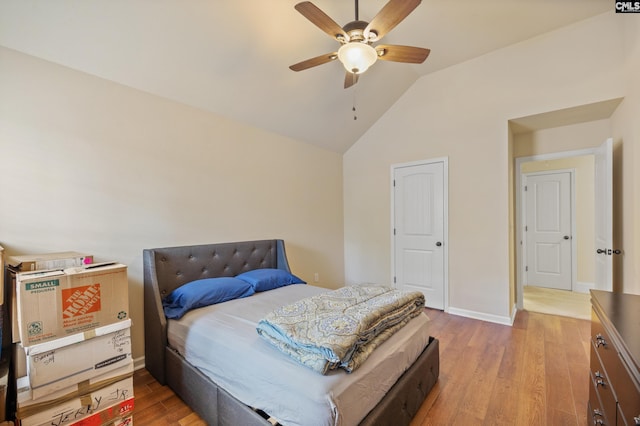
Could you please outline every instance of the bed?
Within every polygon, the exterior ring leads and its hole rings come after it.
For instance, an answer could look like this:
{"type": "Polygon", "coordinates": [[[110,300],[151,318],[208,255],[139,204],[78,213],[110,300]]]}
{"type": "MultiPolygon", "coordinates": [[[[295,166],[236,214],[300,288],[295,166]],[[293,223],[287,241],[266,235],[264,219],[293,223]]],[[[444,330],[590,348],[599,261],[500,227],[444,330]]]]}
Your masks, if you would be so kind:
{"type": "MultiPolygon", "coordinates": [[[[170,344],[172,332],[182,327],[189,330],[191,320],[204,315],[207,308],[198,309],[178,321],[166,319],[161,300],[177,288],[198,279],[217,277],[232,277],[247,271],[264,268],[275,268],[290,272],[283,240],[274,239],[149,249],[143,251],[144,275],[145,367],[159,382],[167,385],[210,425],[254,425],[270,426],[269,414],[251,407],[239,393],[224,380],[213,379],[211,374],[191,358],[191,362],[181,354],[180,341],[170,344]]],[[[336,424],[385,425],[408,425],[438,378],[439,372],[439,355],[438,340],[429,336],[416,353],[414,361],[400,373],[390,387],[358,421],[341,420],[336,424]]],[[[285,365],[290,362],[284,354],[274,354],[268,365],[284,363],[280,368],[286,368],[296,377],[307,377],[309,369],[300,365],[285,365]]],[[[369,374],[387,370],[374,368],[374,361],[367,360],[361,367],[362,371],[349,374],[337,372],[345,377],[362,379],[369,374]]],[[[251,296],[243,299],[226,302],[213,309],[236,311],[232,304],[260,301],[259,297],[251,296]]],[[[277,289],[259,296],[265,299],[282,300],[277,289]]],[[[275,383],[272,394],[286,395],[286,385],[275,383]]],[[[254,342],[238,348],[244,358],[253,350],[254,342]]],[[[401,331],[389,339],[389,345],[400,345],[401,331]]],[[[388,357],[381,352],[377,354],[381,363],[388,357]]],[[[302,291],[306,285],[288,291],[302,291]]],[[[344,380],[336,375],[328,380],[344,380]]],[[[371,355],[372,359],[385,343],[371,355]]]]}

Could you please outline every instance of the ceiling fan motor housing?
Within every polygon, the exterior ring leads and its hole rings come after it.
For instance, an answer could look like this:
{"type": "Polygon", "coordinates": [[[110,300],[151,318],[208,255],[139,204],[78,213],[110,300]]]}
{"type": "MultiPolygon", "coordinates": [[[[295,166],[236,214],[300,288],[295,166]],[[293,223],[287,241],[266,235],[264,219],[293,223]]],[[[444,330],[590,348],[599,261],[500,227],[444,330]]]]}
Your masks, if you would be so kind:
{"type": "MultiPolygon", "coordinates": [[[[344,32],[349,36],[349,40],[345,40],[342,42],[354,42],[352,41],[369,42],[375,40],[376,36],[375,32],[371,31],[370,30],[369,37],[365,38],[364,31],[369,23],[364,21],[356,20],[357,21],[352,21],[346,24],[343,28],[344,32]]],[[[339,37],[335,37],[341,42],[342,35],[339,37]]]]}

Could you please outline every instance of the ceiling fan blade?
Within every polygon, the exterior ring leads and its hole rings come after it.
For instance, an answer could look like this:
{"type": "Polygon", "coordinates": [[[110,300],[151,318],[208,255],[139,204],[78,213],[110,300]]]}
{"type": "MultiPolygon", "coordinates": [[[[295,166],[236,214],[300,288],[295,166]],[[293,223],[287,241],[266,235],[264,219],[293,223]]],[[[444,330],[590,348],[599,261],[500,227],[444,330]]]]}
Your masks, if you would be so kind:
{"type": "Polygon", "coordinates": [[[337,53],[333,52],[315,57],[295,64],[290,66],[289,68],[294,71],[300,71],[330,62],[337,59],[337,53]]]}
{"type": "Polygon", "coordinates": [[[345,75],[344,88],[346,89],[354,85],[358,82],[359,75],[355,73],[352,73],[347,71],[345,75]]]}
{"type": "Polygon", "coordinates": [[[295,4],[294,8],[319,28],[330,36],[335,39],[339,39],[340,35],[344,40],[348,40],[348,36],[344,30],[330,17],[312,3],[308,1],[295,4]]]}
{"type": "Polygon", "coordinates": [[[378,13],[366,27],[364,33],[365,37],[368,37],[370,32],[375,32],[377,36],[376,40],[379,40],[392,29],[408,16],[421,2],[421,0],[390,0],[378,13]]]}
{"type": "Polygon", "coordinates": [[[397,62],[410,63],[418,64],[423,63],[430,53],[430,49],[409,46],[395,45],[377,45],[375,48],[378,53],[378,59],[397,62]]]}

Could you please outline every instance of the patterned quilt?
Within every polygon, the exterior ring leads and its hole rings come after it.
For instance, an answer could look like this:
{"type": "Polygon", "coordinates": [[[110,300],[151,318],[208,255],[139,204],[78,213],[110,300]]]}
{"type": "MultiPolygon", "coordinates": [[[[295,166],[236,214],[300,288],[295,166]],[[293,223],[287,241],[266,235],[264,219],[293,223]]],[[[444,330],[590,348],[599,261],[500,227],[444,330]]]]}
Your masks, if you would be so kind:
{"type": "Polygon", "coordinates": [[[258,323],[257,330],[260,336],[280,350],[305,365],[322,374],[338,368],[351,372],[364,362],[373,350],[414,317],[421,313],[425,303],[423,294],[419,292],[408,292],[381,286],[348,286],[340,289],[324,293],[283,306],[268,314],[258,323]]]}

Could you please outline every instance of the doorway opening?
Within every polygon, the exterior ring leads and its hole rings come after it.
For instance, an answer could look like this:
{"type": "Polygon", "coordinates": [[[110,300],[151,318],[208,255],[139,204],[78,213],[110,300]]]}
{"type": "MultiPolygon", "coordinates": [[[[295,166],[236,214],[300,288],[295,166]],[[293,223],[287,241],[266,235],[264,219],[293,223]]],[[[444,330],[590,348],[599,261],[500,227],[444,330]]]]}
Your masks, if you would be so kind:
{"type": "MultiPolygon", "coordinates": [[[[588,319],[590,306],[588,294],[589,289],[596,288],[604,289],[601,282],[598,286],[598,274],[596,264],[593,260],[596,252],[597,222],[598,211],[603,207],[596,194],[596,158],[601,148],[583,150],[516,158],[516,186],[521,191],[516,191],[517,231],[518,244],[517,249],[517,308],[588,319]],[[526,194],[530,176],[548,175],[554,177],[572,170],[574,176],[571,180],[575,195],[565,195],[573,199],[565,200],[565,205],[570,202],[575,215],[570,230],[557,233],[555,240],[571,243],[571,284],[563,289],[567,292],[557,291],[560,287],[550,290],[542,290],[538,287],[553,287],[553,285],[536,285],[537,275],[529,273],[532,251],[536,251],[536,238],[530,235],[529,229],[531,221],[527,214],[531,215],[531,207],[526,202],[532,198],[526,194]]],[[[610,138],[602,145],[611,148],[610,138]]],[[[607,208],[611,210],[611,199],[607,208]]]]}
{"type": "MultiPolygon", "coordinates": [[[[510,184],[511,189],[510,218],[512,257],[511,270],[512,284],[510,292],[513,305],[512,316],[516,309],[523,309],[523,298],[525,279],[522,274],[526,266],[523,261],[522,208],[522,165],[530,162],[540,168],[524,171],[549,171],[564,168],[575,168],[578,183],[586,181],[593,182],[594,178],[582,179],[585,172],[578,170],[580,166],[551,164],[555,162],[568,161],[578,157],[600,158],[600,145],[611,136],[612,128],[611,117],[622,101],[622,97],[518,118],[509,120],[509,152],[511,177],[510,184]]],[[[592,203],[591,208],[575,207],[577,231],[569,237],[576,243],[574,252],[576,267],[573,271],[573,280],[571,292],[588,296],[588,291],[598,280],[591,271],[585,272],[584,267],[588,268],[596,262],[595,256],[594,238],[581,229],[580,223],[598,222],[598,218],[592,219],[596,209],[592,203]],[[584,214],[591,216],[585,219],[584,214]]],[[[589,190],[592,198],[597,190],[593,185],[589,190]]],[[[592,169],[599,167],[589,166],[589,173],[593,173],[592,169]]]]}

